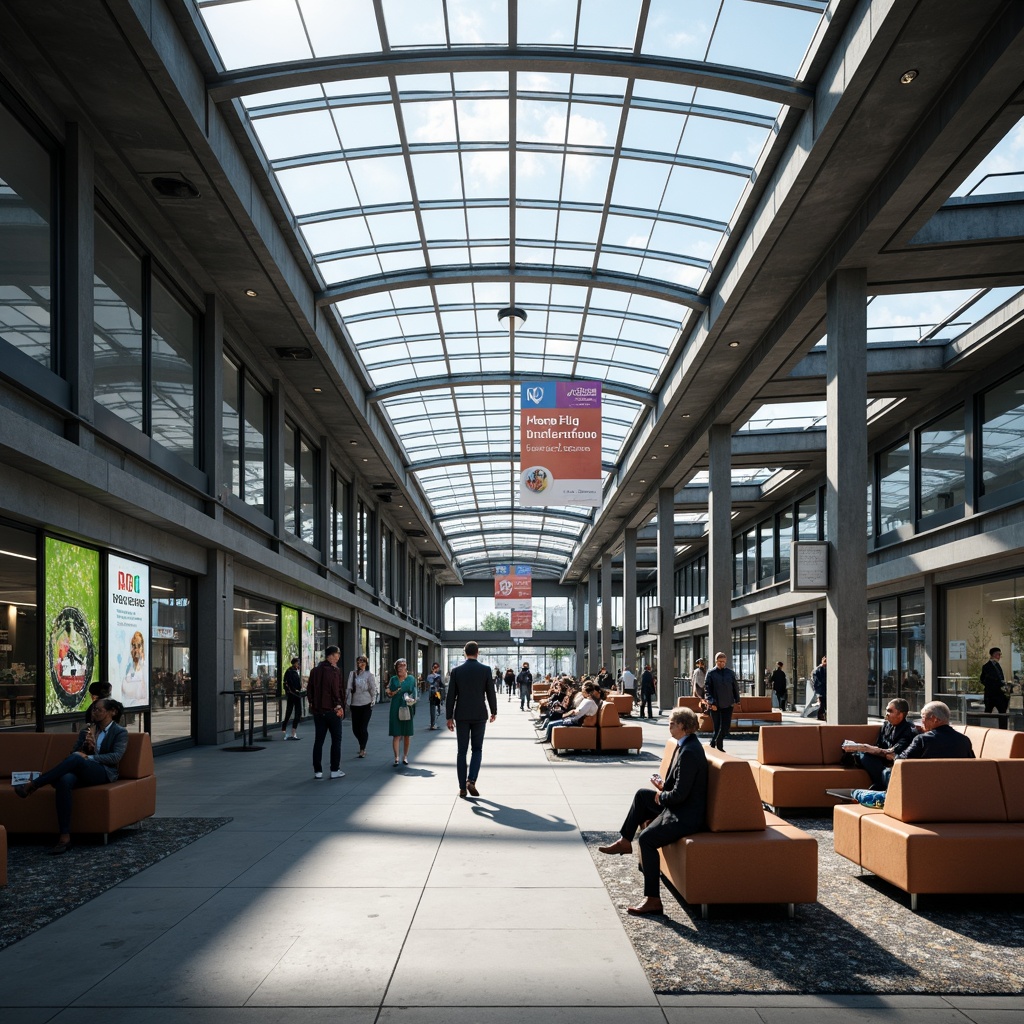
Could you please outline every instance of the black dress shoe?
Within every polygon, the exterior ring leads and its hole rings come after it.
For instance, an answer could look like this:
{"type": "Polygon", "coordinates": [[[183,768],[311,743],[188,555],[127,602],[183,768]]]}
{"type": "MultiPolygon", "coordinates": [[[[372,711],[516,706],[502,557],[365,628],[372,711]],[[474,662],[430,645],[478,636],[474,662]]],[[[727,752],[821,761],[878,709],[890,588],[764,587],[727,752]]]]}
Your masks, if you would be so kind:
{"type": "Polygon", "coordinates": [[[468,780],[466,787],[470,795],[477,797],[480,795],[478,790],[473,780],[468,780]]]}
{"type": "Polygon", "coordinates": [[[13,787],[14,792],[21,798],[26,798],[32,794],[37,788],[31,783],[26,783],[24,784],[20,784],[13,787]]]}
{"type": "Polygon", "coordinates": [[[660,916],[664,914],[663,906],[660,900],[654,900],[647,898],[642,905],[627,908],[627,914],[635,916],[644,916],[653,915],[660,916]]]}
{"type": "Polygon", "coordinates": [[[465,789],[460,789],[459,792],[459,797],[464,799],[467,798],[467,790],[465,789]]]}
{"type": "Polygon", "coordinates": [[[50,855],[59,855],[64,854],[70,850],[71,846],[70,840],[63,842],[58,841],[53,848],[49,850],[50,855]]]}

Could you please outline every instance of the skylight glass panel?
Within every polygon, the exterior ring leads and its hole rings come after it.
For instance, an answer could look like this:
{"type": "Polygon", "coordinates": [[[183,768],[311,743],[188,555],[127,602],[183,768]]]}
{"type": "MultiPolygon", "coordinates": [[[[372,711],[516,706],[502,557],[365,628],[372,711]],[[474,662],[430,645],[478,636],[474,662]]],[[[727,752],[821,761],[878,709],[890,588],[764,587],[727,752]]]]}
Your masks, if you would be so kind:
{"type": "Polygon", "coordinates": [[[574,45],[577,2],[573,0],[516,0],[518,12],[517,34],[519,44],[548,45],[570,47],[574,45]]]}
{"type": "MultiPolygon", "coordinates": [[[[637,197],[642,197],[642,202],[651,207],[658,207],[670,175],[670,168],[665,165],[635,159],[623,158],[618,161],[612,199],[613,203],[625,206],[637,206],[637,197]]],[[[696,193],[689,198],[687,209],[692,211],[703,204],[696,193]]]]}
{"type": "Polygon", "coordinates": [[[725,64],[792,77],[796,77],[821,17],[820,13],[746,0],[724,0],[707,59],[714,63],[725,64]]]}
{"type": "Polygon", "coordinates": [[[379,157],[349,161],[349,166],[360,201],[364,205],[370,205],[400,202],[411,202],[411,197],[404,162],[401,157],[379,157]]]}
{"type": "Polygon", "coordinates": [[[509,103],[503,99],[479,99],[477,100],[460,100],[455,104],[458,116],[459,137],[462,142],[490,142],[507,144],[509,140],[509,103]]]}
{"type": "Polygon", "coordinates": [[[766,128],[701,117],[692,117],[688,119],[679,148],[679,153],[751,167],[756,163],[769,133],[766,128]]]}
{"type": "Polygon", "coordinates": [[[340,162],[334,162],[277,171],[277,179],[293,213],[298,216],[327,210],[357,207],[359,202],[346,165],[340,162]]]}
{"type": "Polygon", "coordinates": [[[366,217],[367,226],[374,243],[378,245],[411,241],[418,241],[419,233],[415,217],[412,213],[389,213],[387,214],[373,214],[366,217]]]}
{"type": "Polygon", "coordinates": [[[364,346],[374,342],[395,337],[397,333],[397,324],[394,318],[381,318],[372,320],[349,320],[345,322],[350,336],[357,346],[364,346]]]}
{"type": "Polygon", "coordinates": [[[567,141],[571,145],[612,147],[618,134],[621,110],[617,107],[574,102],[570,106],[567,141]]]}
{"type": "Polygon", "coordinates": [[[505,149],[491,152],[475,152],[466,154],[463,159],[466,198],[469,200],[503,198],[507,201],[509,193],[509,164],[508,155],[505,149]]]}
{"type": "Polygon", "coordinates": [[[623,147],[627,149],[647,150],[653,152],[674,152],[687,121],[683,114],[677,113],[630,108],[623,139],[623,147]]]}
{"type": "Polygon", "coordinates": [[[652,0],[643,39],[642,52],[648,54],[696,60],[705,60],[712,31],[718,15],[720,0],[688,0],[684,5],[676,0],[652,0]]]}
{"type": "Polygon", "coordinates": [[[298,0],[298,5],[317,57],[380,51],[381,45],[372,0],[347,0],[343,4],[333,0],[298,0]]]}
{"type": "Polygon", "coordinates": [[[609,177],[612,163],[609,158],[570,154],[565,158],[565,193],[572,196],[574,200],[588,202],[603,202],[607,193],[609,177]]]}
{"type": "Polygon", "coordinates": [[[722,233],[710,231],[681,224],[661,220],[655,224],[649,243],[650,249],[662,252],[671,252],[707,260],[712,257],[722,233]]]}
{"type": "MultiPolygon", "coordinates": [[[[730,93],[707,88],[697,89],[694,95],[694,102],[700,105],[754,113],[774,121],[782,111],[782,107],[779,103],[738,93],[730,93]]],[[[646,83],[644,83],[645,88],[637,91],[646,92],[646,83]]]]}
{"type": "Polygon", "coordinates": [[[508,12],[506,0],[447,0],[447,6],[450,38],[452,46],[467,45],[508,45],[508,12]]]}
{"type": "Polygon", "coordinates": [[[701,216],[729,222],[748,178],[685,167],[675,167],[670,172],[662,209],[685,213],[697,213],[701,216]]]}
{"type": "Polygon", "coordinates": [[[462,199],[461,173],[457,154],[419,154],[412,156],[411,161],[418,195],[421,200],[448,199],[462,199]]]}
{"type": "Polygon", "coordinates": [[[307,224],[301,230],[314,255],[372,246],[373,242],[362,217],[346,218],[307,224]]]}
{"type": "Polygon", "coordinates": [[[273,161],[297,156],[337,151],[338,147],[338,137],[329,111],[315,111],[254,120],[252,124],[268,158],[273,161]]]}
{"type": "Polygon", "coordinates": [[[558,232],[557,236],[559,240],[571,240],[592,245],[596,244],[601,223],[600,215],[573,211],[562,211],[558,217],[558,232]]]}
{"type": "Polygon", "coordinates": [[[626,83],[624,79],[616,77],[593,75],[575,74],[573,78],[573,96],[586,95],[596,95],[613,98],[620,101],[624,96],[626,83]]]}
{"type": "Polygon", "coordinates": [[[203,18],[226,69],[230,70],[243,67],[287,61],[307,59],[312,56],[302,22],[294,0],[244,0],[238,3],[223,5],[203,5],[202,11],[203,18]],[[267,25],[273,25],[273,31],[267,31],[267,25]]]}
{"type": "Polygon", "coordinates": [[[447,45],[441,0],[382,0],[389,43],[393,48],[414,47],[443,47],[447,45]]]}
{"type": "Polygon", "coordinates": [[[987,195],[1003,193],[1015,193],[1024,191],[1024,119],[1022,117],[952,194],[957,197],[969,195],[987,195]]]}
{"type": "Polygon", "coordinates": [[[453,75],[455,91],[460,93],[472,91],[483,92],[490,91],[507,93],[509,86],[509,80],[507,72],[461,72],[453,75]]]}
{"type": "Polygon", "coordinates": [[[371,105],[349,106],[335,108],[332,112],[343,149],[350,150],[382,146],[399,146],[400,139],[392,105],[375,104],[371,105]]]}
{"type": "Polygon", "coordinates": [[[434,100],[430,101],[403,102],[402,112],[408,138],[411,143],[442,143],[454,146],[456,140],[455,105],[452,100],[434,100]]]}
{"type": "Polygon", "coordinates": [[[471,332],[475,334],[477,328],[476,315],[471,311],[442,311],[441,320],[446,334],[456,332],[471,332]]]}
{"type": "Polygon", "coordinates": [[[376,256],[362,256],[357,257],[333,260],[317,264],[327,284],[339,284],[344,282],[380,274],[380,265],[376,256]]]}
{"type": "Polygon", "coordinates": [[[632,50],[637,32],[640,7],[640,0],[581,0],[578,35],[578,46],[583,47],[632,50]]]}
{"type": "Polygon", "coordinates": [[[324,82],[322,88],[328,97],[362,97],[391,101],[390,85],[386,78],[366,78],[362,79],[343,80],[324,82]]]}
{"type": "Polygon", "coordinates": [[[489,207],[469,208],[466,212],[470,235],[474,238],[498,238],[507,239],[509,227],[509,217],[507,208],[489,207]]]}
{"type": "Polygon", "coordinates": [[[298,102],[316,100],[323,101],[324,97],[322,86],[314,85],[267,91],[242,97],[242,103],[255,117],[261,109],[298,102]]]}
{"type": "Polygon", "coordinates": [[[424,210],[421,215],[424,227],[424,231],[427,241],[441,239],[466,239],[466,231],[464,215],[461,209],[424,210]]]}
{"type": "Polygon", "coordinates": [[[564,144],[566,136],[569,104],[525,99],[518,99],[517,104],[517,138],[519,142],[528,142],[532,141],[564,144]]]}

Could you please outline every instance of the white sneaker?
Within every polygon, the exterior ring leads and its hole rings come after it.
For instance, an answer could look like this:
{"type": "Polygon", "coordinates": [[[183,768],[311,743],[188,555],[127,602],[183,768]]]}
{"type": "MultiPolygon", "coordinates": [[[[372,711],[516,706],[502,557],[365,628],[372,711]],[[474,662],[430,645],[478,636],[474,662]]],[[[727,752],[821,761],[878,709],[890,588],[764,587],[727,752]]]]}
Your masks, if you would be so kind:
{"type": "Polygon", "coordinates": [[[345,773],[340,770],[335,771],[331,771],[330,778],[333,779],[341,778],[345,777],[345,773]]]}
{"type": "Polygon", "coordinates": [[[323,777],[323,773],[321,772],[314,772],[314,778],[317,779],[322,779],[323,777]]]}

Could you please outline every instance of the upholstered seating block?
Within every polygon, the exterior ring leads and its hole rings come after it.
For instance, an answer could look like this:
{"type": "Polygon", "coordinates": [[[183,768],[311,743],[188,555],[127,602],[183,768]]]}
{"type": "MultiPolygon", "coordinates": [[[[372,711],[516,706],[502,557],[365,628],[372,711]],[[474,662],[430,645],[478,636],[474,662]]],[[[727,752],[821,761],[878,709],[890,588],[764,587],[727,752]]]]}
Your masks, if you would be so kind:
{"type": "Polygon", "coordinates": [[[1002,791],[1007,820],[1011,822],[1024,822],[1024,759],[1014,759],[996,761],[1002,791]]]}
{"type": "Polygon", "coordinates": [[[858,804],[843,803],[835,807],[833,822],[834,851],[860,865],[861,859],[861,820],[867,815],[883,813],[881,808],[871,808],[858,804]]]}
{"type": "Polygon", "coordinates": [[[885,813],[906,823],[977,822],[1005,822],[1007,818],[997,762],[990,760],[936,759],[895,762],[886,795],[885,813]]]}
{"type": "Polygon", "coordinates": [[[976,757],[982,757],[988,759],[999,759],[1024,758],[1024,733],[996,728],[988,728],[970,727],[973,733],[975,729],[984,733],[980,744],[976,741],[976,737],[971,737],[976,757]]]}
{"type": "Polygon", "coordinates": [[[628,694],[610,694],[608,700],[615,708],[617,713],[621,716],[630,716],[633,708],[633,697],[628,694]]]}
{"type": "MultiPolygon", "coordinates": [[[[71,827],[73,833],[98,833],[106,835],[156,813],[156,783],[150,735],[131,732],[127,749],[119,765],[120,778],[113,783],[75,789],[71,827]]],[[[44,771],[58,763],[71,752],[78,736],[70,733],[20,733],[0,735],[0,820],[11,833],[53,832],[56,828],[55,793],[52,787],[44,787],[25,800],[14,794],[10,781],[12,771],[44,771]]]]}
{"type": "Polygon", "coordinates": [[[871,784],[870,776],[863,769],[843,767],[839,765],[804,764],[796,766],[782,765],[760,765],[758,775],[760,798],[771,807],[830,807],[839,802],[839,798],[828,795],[826,791],[831,788],[868,788],[871,784]]]}
{"type": "Polygon", "coordinates": [[[7,886],[7,834],[4,827],[0,824],[0,886],[7,886]]]}
{"type": "Polygon", "coordinates": [[[557,726],[552,730],[551,739],[551,747],[556,750],[598,750],[597,721],[597,715],[584,718],[582,725],[576,726],[557,726]]]}
{"type": "Polygon", "coordinates": [[[879,727],[874,725],[831,725],[823,724],[813,728],[818,734],[821,751],[821,764],[826,765],[839,765],[844,752],[842,746],[843,741],[848,739],[858,743],[874,744],[878,736],[879,727]]]}

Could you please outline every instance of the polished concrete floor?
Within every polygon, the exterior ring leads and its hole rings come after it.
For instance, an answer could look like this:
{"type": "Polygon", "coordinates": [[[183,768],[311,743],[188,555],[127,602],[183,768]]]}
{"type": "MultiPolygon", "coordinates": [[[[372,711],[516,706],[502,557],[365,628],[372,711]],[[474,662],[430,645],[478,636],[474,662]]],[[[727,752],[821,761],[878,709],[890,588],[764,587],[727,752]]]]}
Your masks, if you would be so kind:
{"type": "MultiPolygon", "coordinates": [[[[0,953],[2,1024],[89,1024],[214,1022],[268,1024],[276,1021],[428,1024],[567,1024],[767,1022],[1004,1023],[1024,1020],[1024,998],[916,996],[655,996],[583,843],[580,830],[616,830],[633,790],[644,783],[655,765],[548,763],[518,702],[501,700],[498,722],[488,728],[478,801],[457,799],[453,735],[426,731],[421,707],[409,768],[393,769],[384,711],[377,708],[371,727],[370,755],[360,761],[346,728],[342,780],[313,780],[310,764],[311,730],[303,726],[299,743],[274,741],[250,754],[203,747],[159,758],[159,816],[231,816],[230,823],[0,953]]],[[[665,720],[644,724],[646,749],[659,755],[668,736],[665,720]]],[[[753,754],[754,742],[735,742],[733,753],[753,754]]]]}

